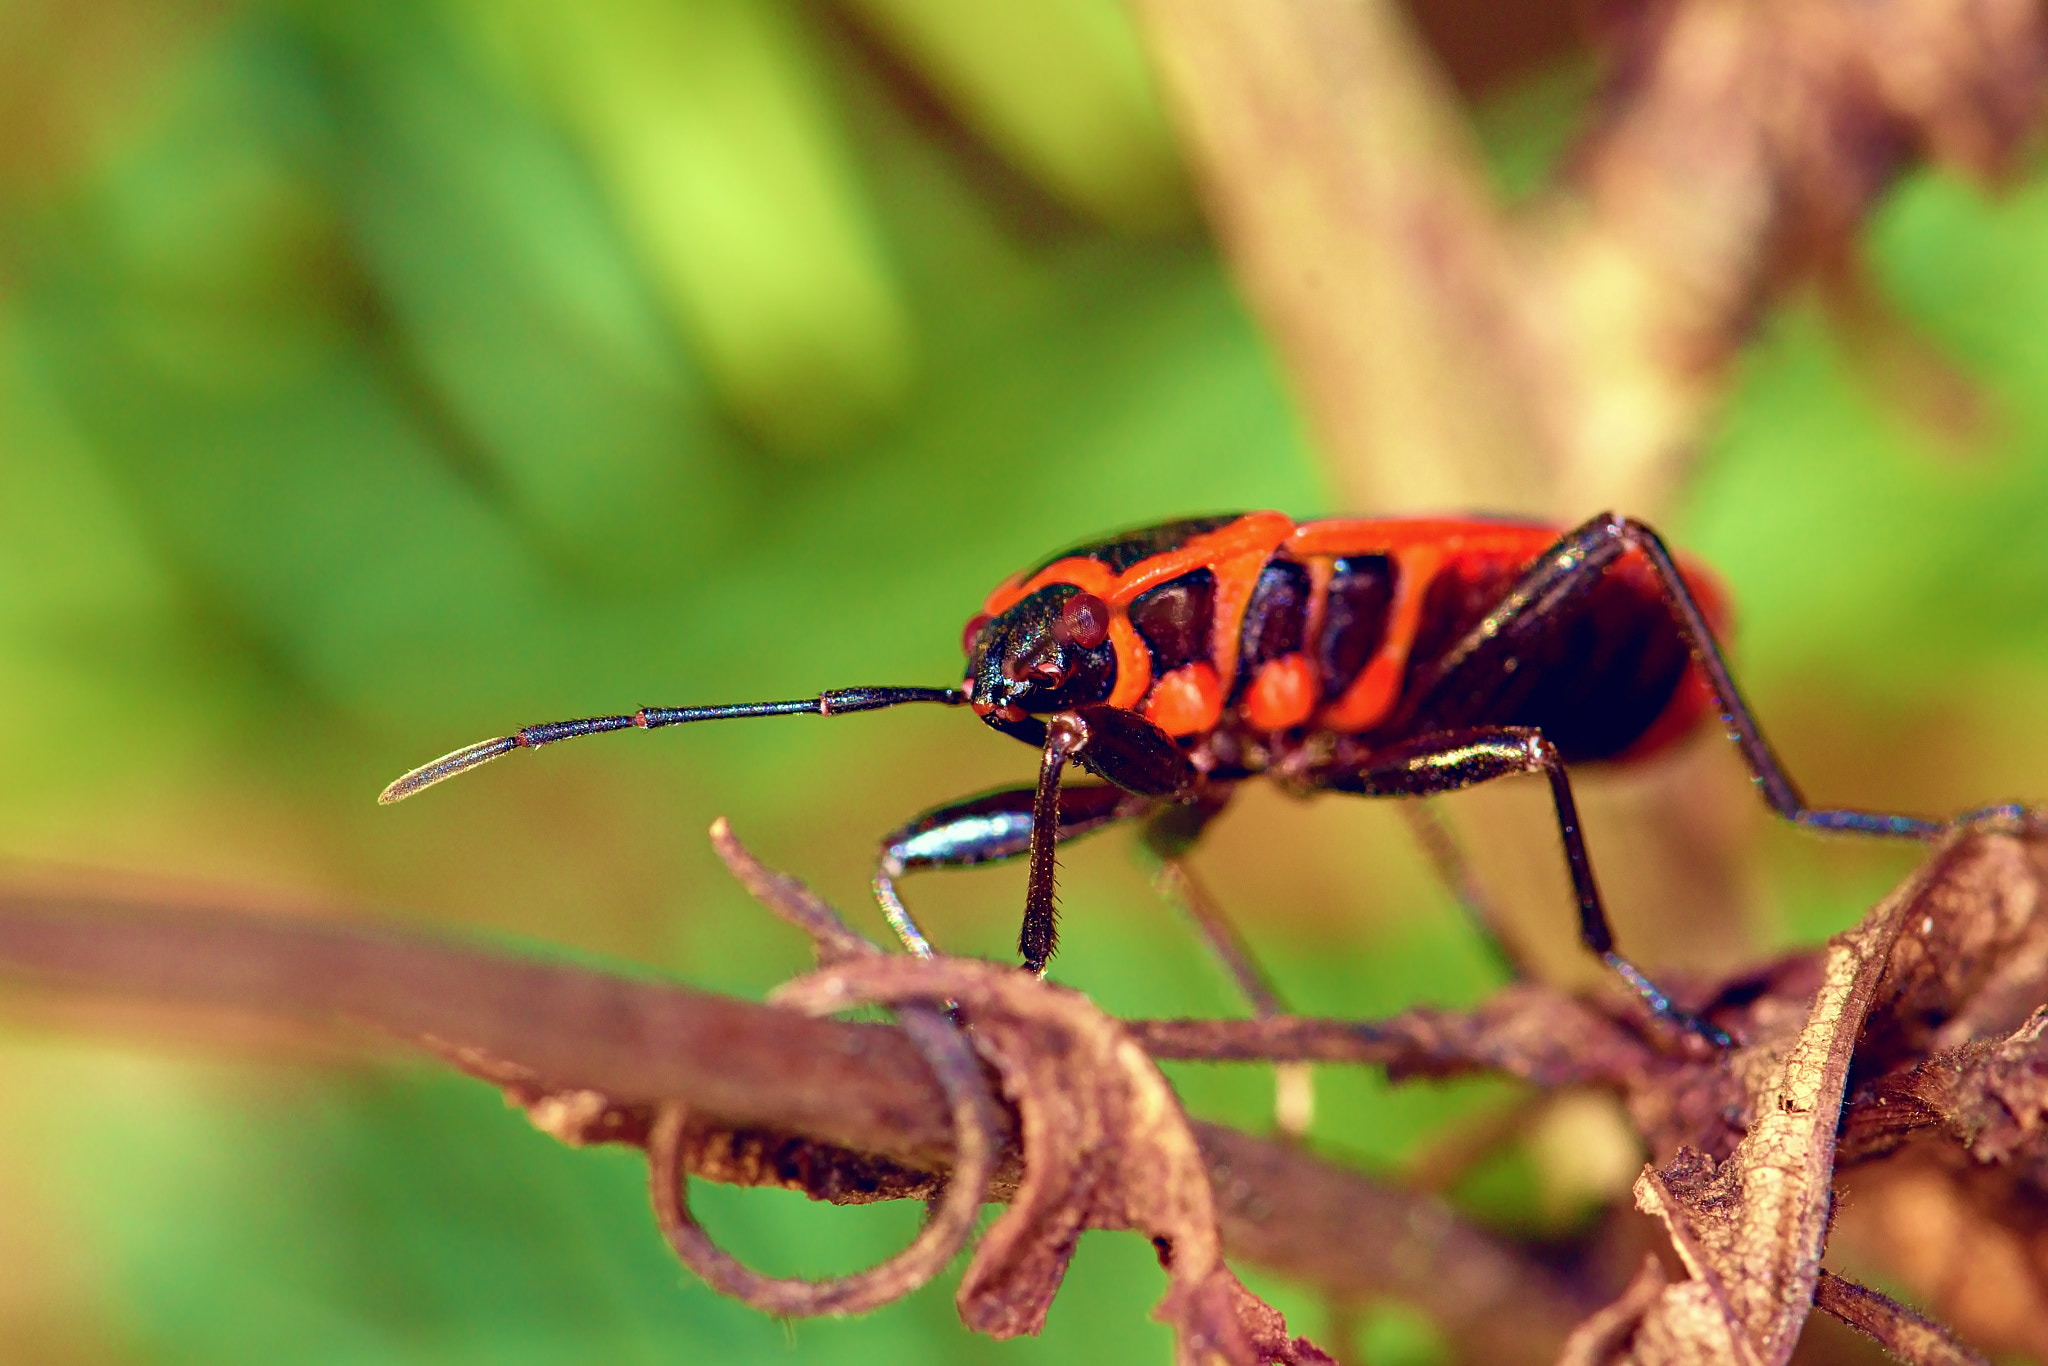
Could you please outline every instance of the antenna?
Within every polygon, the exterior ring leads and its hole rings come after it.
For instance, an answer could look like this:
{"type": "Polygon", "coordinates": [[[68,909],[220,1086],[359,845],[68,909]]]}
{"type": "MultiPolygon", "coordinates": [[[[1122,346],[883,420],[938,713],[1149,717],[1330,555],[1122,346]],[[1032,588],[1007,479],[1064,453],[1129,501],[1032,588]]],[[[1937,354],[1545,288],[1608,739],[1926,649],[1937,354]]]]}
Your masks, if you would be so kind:
{"type": "Polygon", "coordinates": [[[933,703],[955,707],[969,700],[961,688],[861,687],[827,691],[814,697],[785,701],[674,708],[642,708],[632,713],[553,722],[524,727],[514,733],[465,746],[405,774],[386,787],[377,798],[380,804],[396,803],[424,789],[522,748],[530,749],[581,736],[629,728],[650,729],[701,721],[786,715],[833,715],[883,709],[913,703],[933,703]]]}

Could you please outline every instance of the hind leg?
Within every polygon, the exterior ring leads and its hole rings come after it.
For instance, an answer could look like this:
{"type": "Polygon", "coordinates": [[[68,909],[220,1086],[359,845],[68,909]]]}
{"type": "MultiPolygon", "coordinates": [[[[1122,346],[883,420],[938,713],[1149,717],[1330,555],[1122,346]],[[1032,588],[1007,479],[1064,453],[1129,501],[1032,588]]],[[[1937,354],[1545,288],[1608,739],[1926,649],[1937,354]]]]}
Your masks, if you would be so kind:
{"type": "MultiPolygon", "coordinates": [[[[1210,821],[1219,813],[1229,793],[1223,791],[1186,805],[1163,808],[1149,817],[1145,829],[1146,846],[1161,860],[1156,886],[1183,909],[1258,1018],[1289,1013],[1243,936],[1188,863],[1185,856],[1210,821]]],[[[1298,1062],[1275,1064],[1275,1128],[1292,1139],[1304,1138],[1313,1120],[1314,1096],[1312,1064],[1298,1062]]]]}

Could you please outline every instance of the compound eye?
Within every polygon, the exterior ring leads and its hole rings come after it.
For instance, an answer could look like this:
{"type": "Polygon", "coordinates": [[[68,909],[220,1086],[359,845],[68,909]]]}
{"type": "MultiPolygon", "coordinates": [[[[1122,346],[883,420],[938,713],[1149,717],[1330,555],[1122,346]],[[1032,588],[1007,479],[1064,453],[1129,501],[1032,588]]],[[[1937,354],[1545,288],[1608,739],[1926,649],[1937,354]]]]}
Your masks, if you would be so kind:
{"type": "Polygon", "coordinates": [[[979,636],[993,618],[989,613],[981,613],[972,618],[964,628],[961,640],[963,654],[972,657],[979,636]]]}
{"type": "Polygon", "coordinates": [[[1063,605],[1058,634],[1063,642],[1091,650],[1102,644],[1109,634],[1110,608],[1100,597],[1084,591],[1071,596],[1063,605]]]}

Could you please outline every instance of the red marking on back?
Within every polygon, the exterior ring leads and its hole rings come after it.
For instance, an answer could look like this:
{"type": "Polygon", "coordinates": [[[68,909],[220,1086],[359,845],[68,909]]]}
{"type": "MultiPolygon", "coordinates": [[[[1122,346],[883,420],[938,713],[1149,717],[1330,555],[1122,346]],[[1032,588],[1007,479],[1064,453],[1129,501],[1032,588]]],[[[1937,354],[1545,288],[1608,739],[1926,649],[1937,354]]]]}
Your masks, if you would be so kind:
{"type": "Polygon", "coordinates": [[[1144,708],[1145,717],[1167,734],[1176,737],[1197,734],[1212,729],[1222,716],[1224,693],[1215,670],[1208,663],[1197,661],[1175,670],[1159,680],[1144,708]]]}
{"type": "Polygon", "coordinates": [[[1367,519],[1330,518],[1300,523],[1285,545],[1295,557],[1385,554],[1396,557],[1420,547],[1433,547],[1448,559],[1466,553],[1513,556],[1531,559],[1557,541],[1563,532],[1555,526],[1533,522],[1463,518],[1367,519]]]}
{"type": "Polygon", "coordinates": [[[1118,607],[1111,619],[1109,632],[1117,663],[1116,683],[1106,704],[1126,711],[1135,709],[1144,699],[1152,684],[1152,659],[1150,649],[1129,621],[1124,609],[1118,607]]]}
{"type": "Polygon", "coordinates": [[[1240,704],[1244,717],[1255,729],[1270,732],[1289,730],[1305,723],[1314,712],[1318,694],[1315,668],[1305,654],[1296,653],[1266,662],[1253,678],[1240,704]]]}
{"type": "Polygon", "coordinates": [[[1341,733],[1365,732],[1389,715],[1398,701],[1429,588],[1447,558],[1442,551],[1427,541],[1418,541],[1396,550],[1389,549],[1395,568],[1394,596],[1388,608],[1387,626],[1380,647],[1341,696],[1321,710],[1317,725],[1341,733]]]}

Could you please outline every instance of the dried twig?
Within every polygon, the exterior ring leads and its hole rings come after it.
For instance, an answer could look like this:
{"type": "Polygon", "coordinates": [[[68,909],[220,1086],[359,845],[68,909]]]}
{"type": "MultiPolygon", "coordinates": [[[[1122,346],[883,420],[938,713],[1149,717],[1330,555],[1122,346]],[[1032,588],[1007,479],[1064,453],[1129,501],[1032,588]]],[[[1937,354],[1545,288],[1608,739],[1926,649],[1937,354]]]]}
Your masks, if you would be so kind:
{"type": "Polygon", "coordinates": [[[962,1034],[939,1012],[906,1012],[902,1027],[930,1065],[951,1106],[955,1138],[952,1170],[932,1204],[931,1217],[910,1245],[886,1262],[856,1274],[819,1281],[768,1277],[744,1267],[716,1245],[689,1213],[684,1185],[684,1138],[688,1115],[687,1103],[672,1100],[660,1106],[647,1139],[651,1197],[660,1229],[683,1263],[713,1288],[766,1313],[788,1316],[859,1313],[890,1303],[923,1286],[946,1267],[972,1237],[999,1153],[1000,1131],[977,1061],[962,1034]]]}
{"type": "MultiPolygon", "coordinates": [[[[1473,1012],[1419,1009],[1387,1021],[1111,1021],[1080,997],[995,965],[876,955],[799,883],[761,868],[722,830],[721,852],[778,913],[811,933],[832,966],[791,989],[811,1009],[835,1009],[859,999],[920,1000],[901,1028],[828,1022],[654,983],[367,929],[0,900],[0,970],[41,981],[304,1019],[346,1018],[416,1040],[497,1086],[565,1142],[630,1142],[655,1148],[657,1201],[671,1235],[688,1245],[676,1175],[790,1187],[833,1201],[939,1197],[980,1187],[972,1135],[986,1135],[985,1194],[1016,1203],[979,1252],[960,1293],[969,1321],[1003,1334],[1036,1325],[1081,1227],[1136,1227],[1168,1248],[1175,1288],[1164,1308],[1189,1355],[1314,1360],[1222,1267],[1221,1252],[1302,1278],[1339,1298],[1394,1294],[1424,1307],[1474,1359],[1545,1360],[1563,1343],[1569,1362],[1784,1361],[1816,1296],[1918,1361],[1970,1360],[1947,1332],[1819,1271],[1837,1156],[1864,1171],[1900,1149],[1947,1163],[1898,1167],[1960,1202],[1994,1177],[2005,1193],[1971,1206],[1985,1235],[2048,1240],[2048,1196],[2042,1056],[2048,994],[2048,841],[2022,822],[1958,832],[1852,934],[1692,998],[1743,1043],[1719,1054],[1664,1037],[1619,998],[1585,1001],[1535,986],[1511,986],[1473,1012]],[[1494,1071],[1544,1090],[1592,1086],[1619,1092],[1663,1166],[1645,1172],[1638,1198],[1664,1221],[1689,1279],[1672,1285],[1648,1270],[1621,1299],[1571,1332],[1604,1287],[1561,1277],[1464,1224],[1434,1199],[1381,1186],[1282,1145],[1184,1118],[1139,1044],[1166,1057],[1371,1061],[1412,1075],[1494,1071]],[[960,1042],[940,1002],[955,1000],[1013,1106],[972,1118],[983,1083],[939,1085],[905,1029],[960,1042]]],[[[915,1281],[946,1246],[928,1229],[911,1276],[899,1263],[864,1286],[754,1283],[687,1247],[715,1283],[786,1313],[861,1306],[915,1281]]],[[[1934,1307],[1997,1342],[2022,1341],[2025,1330],[1933,1282],[1934,1307]]]]}
{"type": "MultiPolygon", "coordinates": [[[[314,1023],[348,1022],[419,1044],[503,1089],[547,1130],[565,1141],[647,1143],[660,1102],[679,1098],[691,1107],[679,1157],[704,1179],[781,1186],[838,1202],[932,1197],[955,1161],[947,1102],[931,1071],[899,1027],[824,1020],[657,982],[382,929],[316,921],[0,895],[0,974],[24,984],[314,1023]]],[[[1427,1197],[1414,1196],[1271,1141],[1196,1120],[1189,1126],[1211,1184],[1223,1250],[1344,1298],[1397,1295],[1419,1306],[1472,1355],[1506,1363],[1542,1363],[1586,1308],[1585,1293],[1427,1197]]],[[[1018,1189],[1017,1116],[998,1110],[1004,1152],[987,1194],[1005,1200],[1018,1189]]]]}
{"type": "Polygon", "coordinates": [[[1951,1331],[1917,1314],[1884,1295],[1822,1270],[1816,1284],[1815,1305],[1869,1335],[1896,1358],[1913,1366],[1990,1366],[1989,1359],[1958,1341],[1951,1331]]]}

